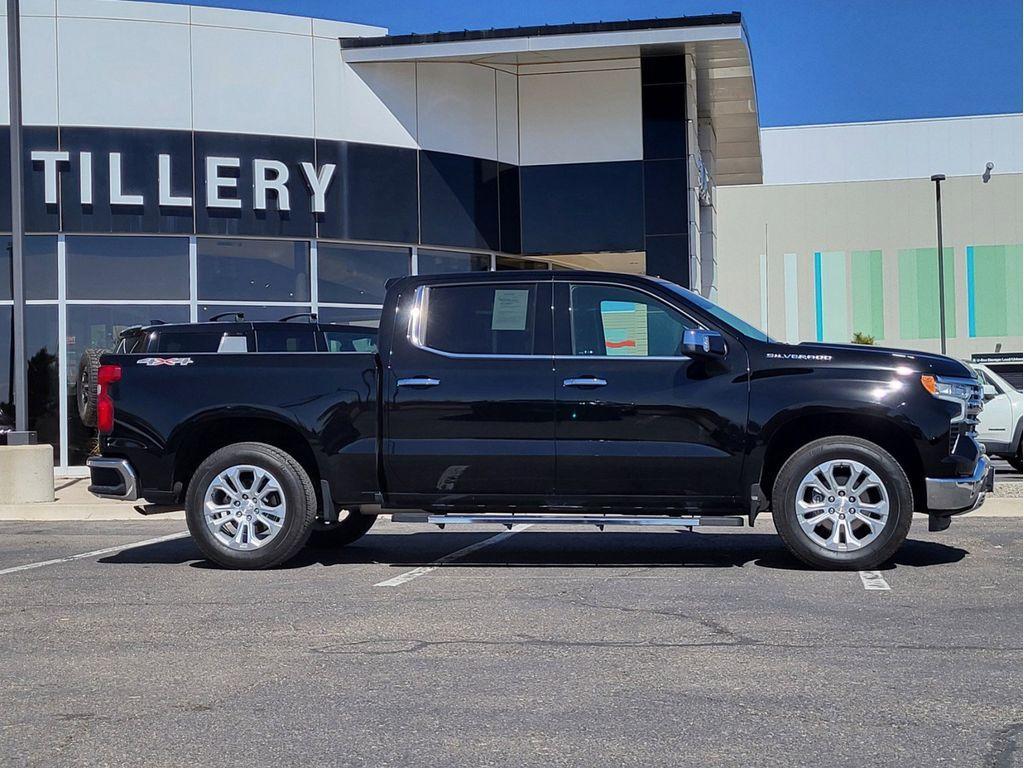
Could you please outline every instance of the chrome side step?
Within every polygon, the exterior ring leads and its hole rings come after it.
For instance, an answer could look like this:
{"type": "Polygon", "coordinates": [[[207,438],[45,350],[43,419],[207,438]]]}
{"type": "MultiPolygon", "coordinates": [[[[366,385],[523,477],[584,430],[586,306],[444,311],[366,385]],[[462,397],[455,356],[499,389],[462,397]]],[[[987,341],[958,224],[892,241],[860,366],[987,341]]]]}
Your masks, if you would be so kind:
{"type": "Polygon", "coordinates": [[[607,526],[629,526],[687,528],[706,526],[742,527],[747,522],[743,516],[684,516],[678,517],[658,516],[603,515],[515,514],[435,514],[423,512],[396,512],[391,514],[391,521],[397,523],[424,523],[436,525],[442,528],[447,525],[462,525],[495,523],[510,527],[519,524],[550,525],[592,525],[602,529],[607,526]]]}

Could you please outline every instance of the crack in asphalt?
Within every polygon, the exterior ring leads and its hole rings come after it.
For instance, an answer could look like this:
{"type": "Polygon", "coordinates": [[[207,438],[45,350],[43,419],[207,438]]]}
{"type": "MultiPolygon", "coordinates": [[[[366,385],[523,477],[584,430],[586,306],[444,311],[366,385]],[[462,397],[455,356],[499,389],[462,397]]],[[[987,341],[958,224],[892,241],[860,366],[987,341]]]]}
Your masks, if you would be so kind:
{"type": "MultiPolygon", "coordinates": [[[[735,635],[731,637],[743,639],[694,642],[652,641],[583,641],[546,639],[517,634],[516,639],[506,640],[476,640],[470,639],[430,640],[415,638],[393,638],[358,640],[320,647],[308,648],[311,653],[330,655],[353,655],[382,656],[415,653],[433,648],[451,646],[514,647],[534,647],[600,649],[681,649],[719,647],[755,647],[769,649],[821,650],[820,643],[790,643],[768,642],[735,635]]],[[[871,644],[859,645],[847,644],[846,649],[868,651],[877,650],[890,652],[894,650],[912,651],[971,652],[1020,652],[1022,647],[970,646],[958,646],[918,644],[871,644]]]]}

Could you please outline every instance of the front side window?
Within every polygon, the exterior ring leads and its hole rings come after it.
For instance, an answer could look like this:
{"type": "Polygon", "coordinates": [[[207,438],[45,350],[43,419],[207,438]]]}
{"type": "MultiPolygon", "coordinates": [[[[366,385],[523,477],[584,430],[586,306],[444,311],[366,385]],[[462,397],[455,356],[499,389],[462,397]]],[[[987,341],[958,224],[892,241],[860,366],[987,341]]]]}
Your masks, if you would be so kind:
{"type": "Polygon", "coordinates": [[[516,356],[537,354],[536,343],[536,284],[478,284],[455,286],[440,286],[423,289],[426,293],[420,307],[423,330],[420,341],[425,347],[455,354],[516,356]]]}
{"type": "Polygon", "coordinates": [[[681,357],[681,343],[684,331],[698,325],[666,304],[642,292],[620,286],[580,284],[570,287],[570,303],[573,356],[642,357],[681,357]]]}

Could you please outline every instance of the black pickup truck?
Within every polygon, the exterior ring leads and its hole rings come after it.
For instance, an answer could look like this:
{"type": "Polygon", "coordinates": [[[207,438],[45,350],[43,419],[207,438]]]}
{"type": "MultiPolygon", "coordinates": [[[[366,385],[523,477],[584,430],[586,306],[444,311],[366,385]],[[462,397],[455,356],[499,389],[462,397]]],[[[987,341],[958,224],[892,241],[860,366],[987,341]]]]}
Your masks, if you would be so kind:
{"type": "Polygon", "coordinates": [[[866,346],[779,343],[704,298],[663,280],[633,275],[563,271],[406,277],[389,284],[374,351],[261,351],[257,339],[240,351],[144,351],[103,355],[97,372],[100,455],[89,460],[93,494],[186,509],[190,531],[206,556],[230,568],[264,568],[282,563],[304,546],[313,529],[324,529],[341,545],[364,534],[383,510],[397,520],[449,525],[480,522],[668,526],[752,524],[759,512],[770,510],[783,541],[798,558],[819,568],[866,569],[887,561],[907,537],[914,510],[929,513],[930,530],[944,530],[952,516],[978,507],[992,483],[992,470],[972,432],[983,401],[980,385],[963,364],[947,357],[866,346]]]}

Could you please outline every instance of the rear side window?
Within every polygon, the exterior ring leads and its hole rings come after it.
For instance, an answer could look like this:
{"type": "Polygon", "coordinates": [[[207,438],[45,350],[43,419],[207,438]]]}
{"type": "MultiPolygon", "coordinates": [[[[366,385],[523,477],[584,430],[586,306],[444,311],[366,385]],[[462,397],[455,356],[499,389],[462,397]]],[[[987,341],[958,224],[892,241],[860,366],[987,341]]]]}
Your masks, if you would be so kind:
{"type": "Polygon", "coordinates": [[[511,283],[507,284],[475,284],[456,286],[437,286],[427,288],[421,306],[421,324],[420,342],[426,347],[455,354],[520,355],[541,354],[539,348],[537,296],[538,288],[536,284],[511,283]]]}
{"type": "Polygon", "coordinates": [[[316,352],[315,331],[310,327],[296,327],[294,328],[256,330],[257,347],[259,352],[316,352]]]}
{"type": "Polygon", "coordinates": [[[193,353],[216,352],[220,344],[222,333],[218,331],[214,332],[159,332],[156,352],[164,353],[193,353]]]}

